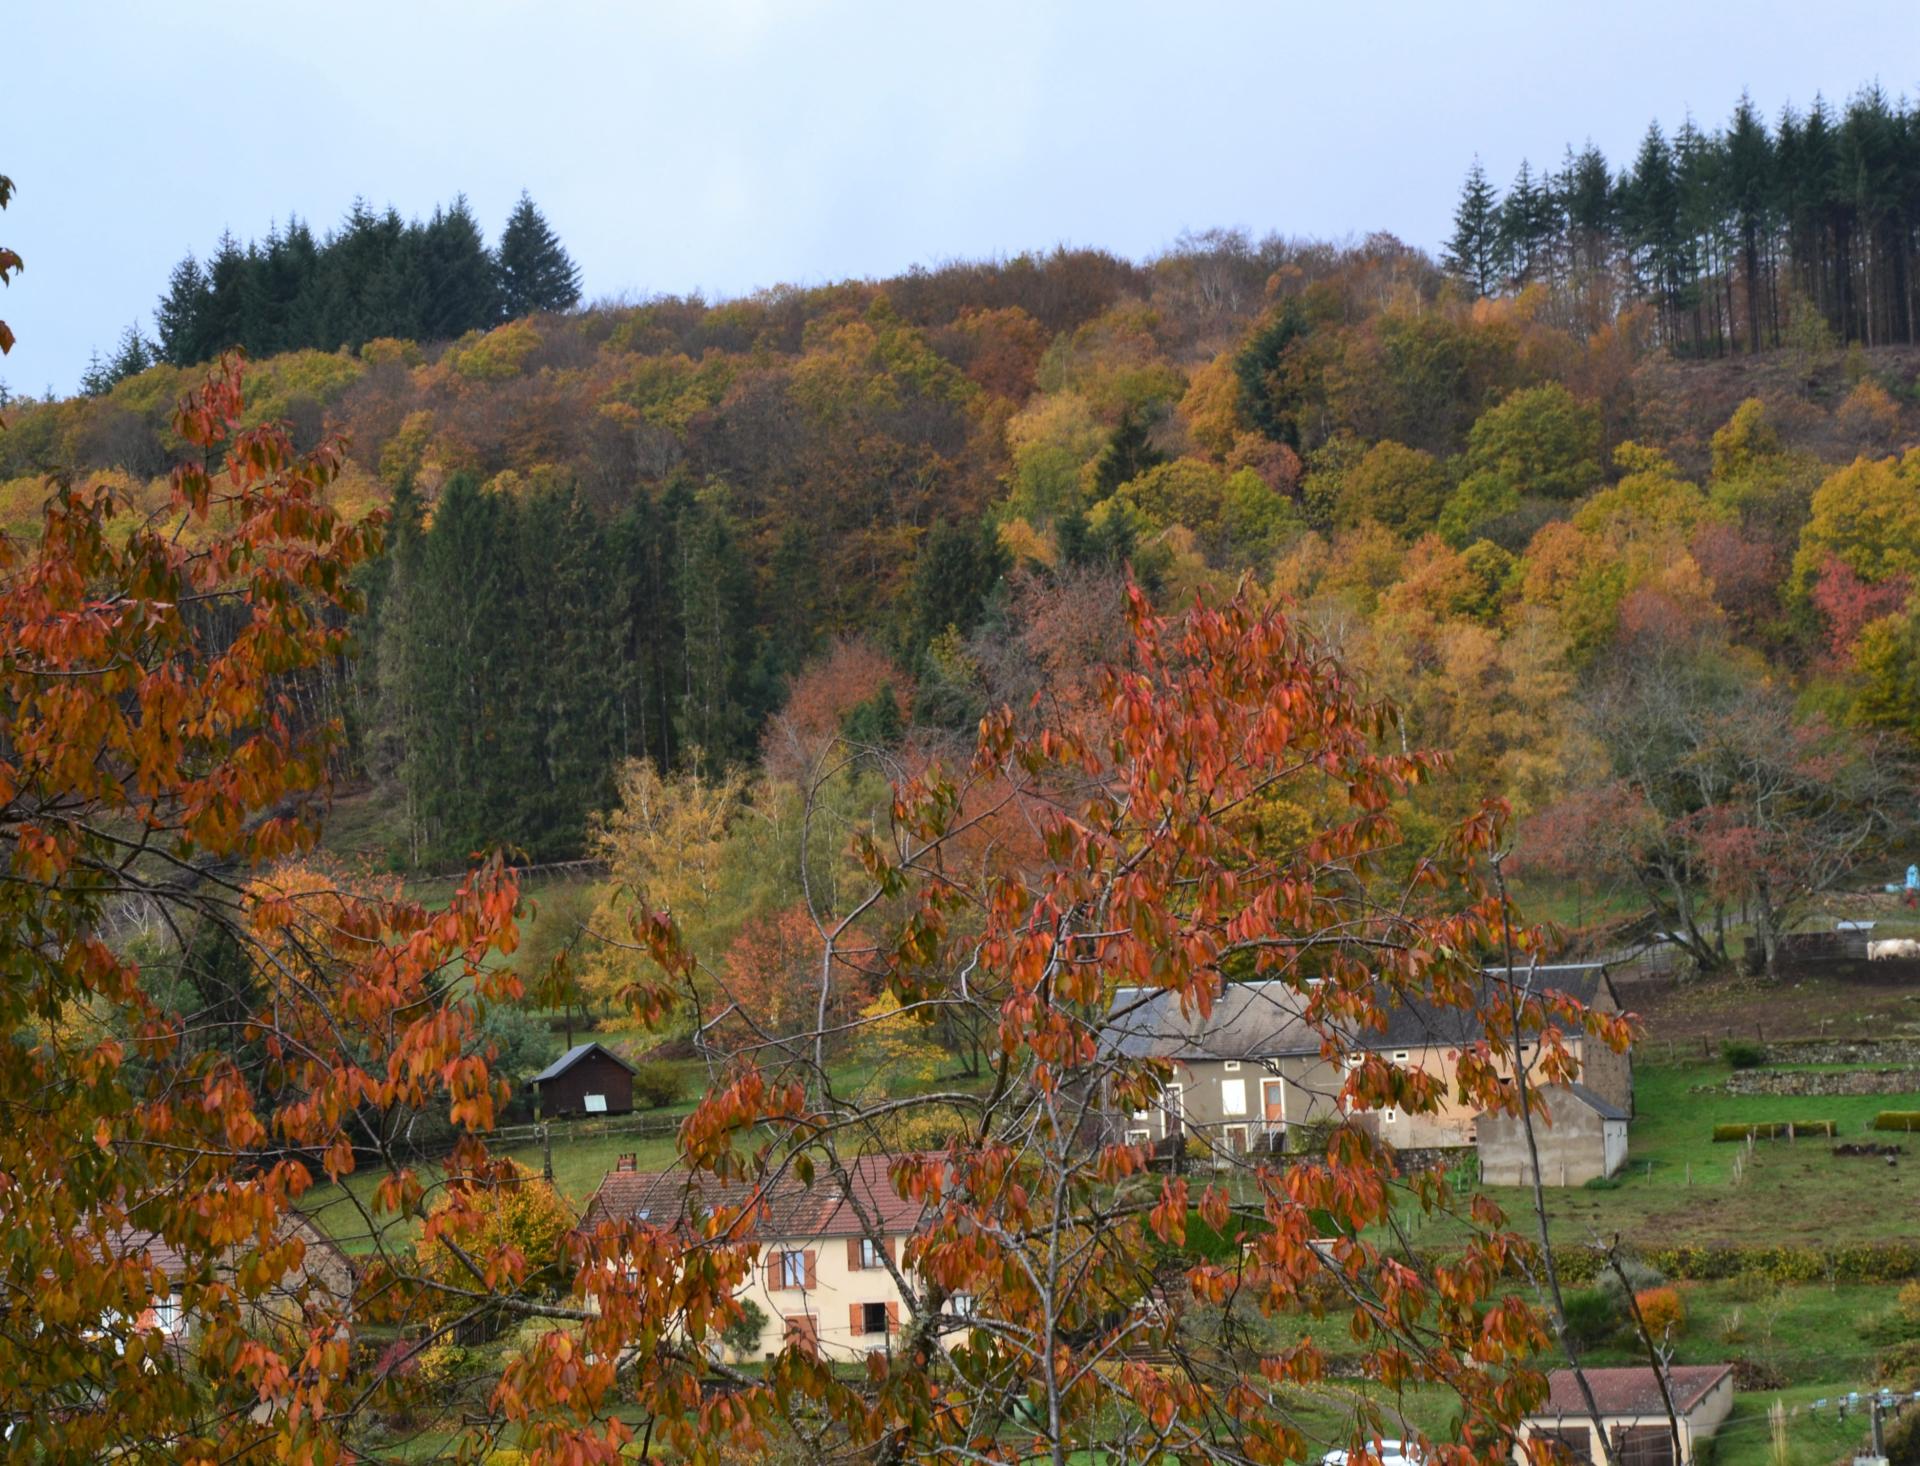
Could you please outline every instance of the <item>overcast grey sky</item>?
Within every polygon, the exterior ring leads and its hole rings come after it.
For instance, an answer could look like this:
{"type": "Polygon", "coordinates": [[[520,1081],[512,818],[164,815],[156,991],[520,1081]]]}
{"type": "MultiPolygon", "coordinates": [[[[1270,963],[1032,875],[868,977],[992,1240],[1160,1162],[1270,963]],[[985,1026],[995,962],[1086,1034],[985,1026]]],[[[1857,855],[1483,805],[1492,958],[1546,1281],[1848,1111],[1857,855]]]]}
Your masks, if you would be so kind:
{"type": "Polygon", "coordinates": [[[146,328],[170,267],[189,250],[206,255],[224,227],[246,239],[293,212],[330,227],[358,194],[412,216],[464,191],[492,239],[521,188],[528,188],[583,268],[588,298],[702,290],[712,296],[1074,242],[1147,256],[1192,227],[1338,237],[1382,228],[1432,248],[1445,232],[1463,171],[1477,151],[1497,182],[1590,136],[1620,165],[1650,120],[1721,122],[1745,85],[1766,114],[1875,80],[1900,93],[1920,79],[1920,7],[1911,0],[1610,3],[1131,3],[719,0],[682,4],[388,0],[244,4],[3,0],[0,166],[19,186],[0,233],[28,262],[0,305],[21,339],[0,373],[17,391],[72,390],[93,346],[106,349],[136,316],[146,328]]]}

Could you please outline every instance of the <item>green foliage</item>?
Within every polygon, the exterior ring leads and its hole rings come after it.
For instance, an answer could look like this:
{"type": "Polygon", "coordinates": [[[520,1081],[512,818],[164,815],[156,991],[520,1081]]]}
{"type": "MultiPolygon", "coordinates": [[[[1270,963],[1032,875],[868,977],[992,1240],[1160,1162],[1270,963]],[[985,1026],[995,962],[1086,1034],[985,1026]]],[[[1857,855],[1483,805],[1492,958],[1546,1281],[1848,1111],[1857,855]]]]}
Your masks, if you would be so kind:
{"type": "Polygon", "coordinates": [[[950,629],[964,637],[978,623],[991,593],[1011,567],[1009,558],[989,526],[981,523],[963,527],[944,520],[934,523],[922,543],[906,598],[903,646],[911,657],[921,657],[936,639],[950,629]]]}
{"type": "Polygon", "coordinates": [[[1723,1042],[1721,1048],[1721,1059],[1734,1069],[1750,1069],[1763,1065],[1768,1058],[1765,1046],[1751,1040],[1729,1039],[1723,1042]]]}
{"type": "Polygon", "coordinates": [[[479,1052],[491,1047],[495,1053],[491,1071],[513,1080],[517,1091],[527,1078],[545,1067],[560,1052],[560,1043],[545,1020],[523,1006],[509,1003],[495,1003],[487,1009],[480,1023],[474,1047],[479,1052]]]}
{"type": "Polygon", "coordinates": [[[1122,486],[1165,461],[1165,456],[1152,446],[1147,425],[1142,416],[1129,409],[1124,411],[1112,437],[1096,462],[1093,478],[1093,497],[1096,502],[1109,496],[1122,486]]]}
{"type": "Polygon", "coordinates": [[[1515,391],[1479,418],[1469,432],[1465,463],[1467,478],[1489,475],[1494,484],[1477,492],[1482,499],[1497,497],[1502,491],[1566,500],[1576,499],[1600,482],[1600,417],[1596,408],[1580,402],[1561,384],[1551,383],[1515,391]]]}
{"type": "Polygon", "coordinates": [[[505,316],[515,318],[538,312],[570,310],[580,299],[580,271],[527,193],[522,192],[502,232],[497,261],[498,291],[505,316]]]}
{"type": "Polygon", "coordinates": [[[1414,537],[1434,526],[1453,489],[1447,469],[1430,454],[1389,440],[1374,444],[1345,473],[1332,514],[1332,523],[1345,528],[1372,519],[1405,536],[1414,537]]]}
{"type": "Polygon", "coordinates": [[[1599,1288],[1568,1289],[1563,1298],[1563,1317],[1570,1340],[1582,1351],[1598,1347],[1608,1341],[1620,1328],[1621,1314],[1617,1300],[1599,1288]]]}
{"type": "Polygon", "coordinates": [[[633,1091],[636,1107],[649,1108],[665,1108],[679,1103],[685,1098],[686,1084],[684,1070],[669,1061],[654,1060],[636,1063],[633,1078],[633,1091]]]}
{"type": "Polygon", "coordinates": [[[897,696],[890,684],[881,686],[872,696],[853,707],[842,722],[842,734],[852,744],[880,748],[890,748],[898,745],[905,735],[905,723],[897,696]]]}
{"type": "MultiPolygon", "coordinates": [[[[1815,1246],[1706,1244],[1643,1248],[1640,1260],[1675,1282],[1749,1278],[1770,1285],[1813,1283],[1870,1284],[1897,1282],[1920,1277],[1920,1241],[1901,1239],[1827,1248],[1815,1246]]],[[[1564,1282],[1591,1283],[1604,1276],[1602,1257],[1590,1248],[1555,1248],[1556,1268],[1564,1282]]]]}
{"type": "Polygon", "coordinates": [[[764,1311],[752,1298],[738,1299],[739,1317],[730,1322],[719,1334],[720,1342],[737,1355],[745,1355],[757,1350],[768,1320],[764,1311]]]}
{"type": "Polygon", "coordinates": [[[1298,406],[1279,371],[1288,349],[1308,332],[1308,323],[1296,300],[1289,298],[1250,338],[1234,361],[1234,371],[1239,383],[1239,411],[1245,423],[1268,438],[1300,448],[1299,426],[1294,415],[1298,406]]]}

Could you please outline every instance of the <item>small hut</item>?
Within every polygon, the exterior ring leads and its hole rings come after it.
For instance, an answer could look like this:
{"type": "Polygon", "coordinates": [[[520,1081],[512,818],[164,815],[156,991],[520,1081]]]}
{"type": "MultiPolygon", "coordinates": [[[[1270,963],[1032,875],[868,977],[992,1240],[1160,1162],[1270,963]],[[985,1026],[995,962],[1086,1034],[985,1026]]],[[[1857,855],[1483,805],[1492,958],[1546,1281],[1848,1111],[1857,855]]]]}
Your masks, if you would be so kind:
{"type": "Polygon", "coordinates": [[[534,1090],[539,1113],[544,1119],[580,1115],[607,1115],[632,1113],[634,1066],[596,1042],[586,1042],[569,1049],[528,1082],[534,1090]]]}

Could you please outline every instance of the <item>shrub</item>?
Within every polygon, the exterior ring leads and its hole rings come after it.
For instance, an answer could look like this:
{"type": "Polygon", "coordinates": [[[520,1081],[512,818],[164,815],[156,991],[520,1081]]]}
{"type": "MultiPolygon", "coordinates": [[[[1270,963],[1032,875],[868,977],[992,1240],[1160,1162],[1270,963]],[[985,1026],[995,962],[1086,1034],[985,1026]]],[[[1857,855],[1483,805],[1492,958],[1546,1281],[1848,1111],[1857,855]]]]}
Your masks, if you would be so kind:
{"type": "Polygon", "coordinates": [[[657,1061],[647,1061],[636,1065],[633,1077],[633,1090],[636,1107],[657,1108],[675,1104],[683,1098],[685,1088],[683,1073],[673,1064],[657,1061]]]}
{"type": "Polygon", "coordinates": [[[1629,1289],[1636,1295],[1664,1286],[1668,1280],[1667,1274],[1658,1267],[1636,1256],[1620,1256],[1618,1271],[1609,1263],[1599,1275],[1598,1286],[1609,1298],[1616,1311],[1624,1315],[1626,1311],[1626,1294],[1629,1289]]]}
{"type": "Polygon", "coordinates": [[[1920,1328],[1920,1281],[1906,1283],[1896,1295],[1895,1306],[1897,1312],[1905,1322],[1920,1328]]]}
{"type": "Polygon", "coordinates": [[[1748,1069],[1758,1067],[1766,1062],[1767,1054],[1763,1046],[1753,1041],[1729,1039],[1722,1044],[1721,1053],[1723,1060],[1735,1069],[1748,1069]]]}
{"type": "Polygon", "coordinates": [[[1800,1121],[1747,1122],[1722,1124],[1714,1126],[1712,1137],[1714,1142],[1744,1141],[1750,1137],[1757,1139],[1779,1139],[1816,1136],[1831,1137],[1837,1133],[1836,1123],[1830,1120],[1806,1120],[1800,1121]]]}
{"type": "Polygon", "coordinates": [[[1877,1130],[1910,1132],[1920,1130],[1920,1111],[1883,1111],[1876,1115],[1872,1127],[1877,1130]]]}
{"type": "Polygon", "coordinates": [[[719,1332],[720,1341],[736,1354],[750,1354],[758,1348],[767,1320],[767,1314],[751,1299],[739,1300],[740,1316],[719,1332]]]}
{"type": "Polygon", "coordinates": [[[1645,1329],[1656,1341],[1676,1338],[1685,1330],[1686,1312],[1683,1300],[1677,1289],[1670,1286],[1660,1286],[1639,1291],[1635,1295],[1635,1304],[1645,1329]]]}
{"type": "Polygon", "coordinates": [[[1616,1330],[1620,1318],[1614,1300],[1601,1290],[1588,1288],[1570,1291],[1563,1296],[1563,1309],[1568,1334],[1578,1348],[1585,1349],[1595,1347],[1605,1342],[1616,1330]]]}
{"type": "Polygon", "coordinates": [[[1877,1382],[1904,1393],[1913,1390],[1920,1385],[1920,1340],[1904,1340],[1893,1345],[1881,1353],[1875,1361],[1875,1377],[1877,1382]]]}
{"type": "Polygon", "coordinates": [[[1596,1176],[1588,1179],[1584,1184],[1584,1189],[1592,1191],[1598,1191],[1618,1189],[1623,1183],[1622,1178],[1617,1176],[1596,1176]]]}

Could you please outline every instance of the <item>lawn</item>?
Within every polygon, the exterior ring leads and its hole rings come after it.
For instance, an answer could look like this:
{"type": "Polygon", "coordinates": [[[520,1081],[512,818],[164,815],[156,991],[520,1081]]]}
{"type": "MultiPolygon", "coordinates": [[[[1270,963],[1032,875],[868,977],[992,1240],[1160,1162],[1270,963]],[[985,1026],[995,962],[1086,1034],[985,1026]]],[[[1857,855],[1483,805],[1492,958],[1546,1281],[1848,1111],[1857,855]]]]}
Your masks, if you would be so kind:
{"type": "MultiPolygon", "coordinates": [[[[1546,1194],[1552,1235],[1570,1243],[1618,1234],[1647,1245],[1710,1243],[1831,1245],[1911,1236],[1920,1226],[1920,1146],[1891,1166],[1876,1158],[1836,1157],[1828,1140],[1766,1141],[1747,1146],[1711,1141],[1716,1123],[1835,1120],[1839,1139],[1903,1140],[1870,1131],[1872,1119],[1882,1109],[1920,1108],[1920,1096],[1771,1097],[1729,1095],[1719,1088],[1731,1070],[1720,1062],[1642,1063],[1635,1065],[1636,1116],[1629,1129],[1629,1160],[1623,1173],[1608,1188],[1549,1188],[1546,1194]]],[[[1490,1193],[1517,1219],[1531,1211],[1531,1193],[1518,1188],[1490,1188],[1490,1193]]]]}
{"type": "MultiPolygon", "coordinates": [[[[552,1155],[555,1186],[578,1212],[622,1154],[634,1153],[639,1169],[666,1169],[676,1164],[679,1149],[674,1137],[645,1137],[618,1134],[568,1137],[556,1132],[552,1155]]],[[[301,1210],[323,1228],[347,1253],[360,1255],[372,1252],[383,1237],[389,1247],[410,1246],[416,1225],[389,1217],[379,1218],[379,1234],[370,1232],[360,1206],[369,1206],[384,1171],[366,1170],[353,1173],[338,1186],[324,1183],[314,1186],[300,1202],[301,1210]]],[[[502,1153],[539,1174],[543,1166],[542,1148],[536,1144],[507,1149],[502,1153]]],[[[419,1169],[424,1184],[433,1187],[440,1176],[437,1167],[425,1165],[419,1169]]]]}

